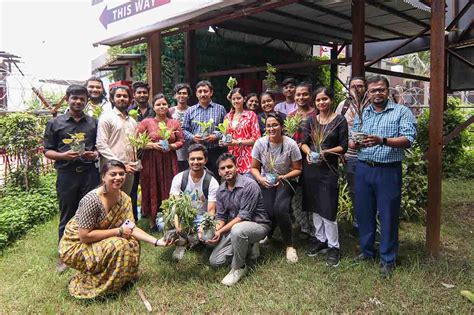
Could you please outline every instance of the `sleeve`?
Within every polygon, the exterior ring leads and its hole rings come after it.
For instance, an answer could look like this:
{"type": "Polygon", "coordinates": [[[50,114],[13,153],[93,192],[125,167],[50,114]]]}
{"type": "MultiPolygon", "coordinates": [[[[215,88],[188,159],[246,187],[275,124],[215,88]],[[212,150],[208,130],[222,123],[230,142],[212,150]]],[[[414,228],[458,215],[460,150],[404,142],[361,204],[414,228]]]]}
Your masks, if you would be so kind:
{"type": "MultiPolygon", "coordinates": [[[[404,106],[400,122],[399,132],[400,136],[405,136],[409,141],[411,145],[412,145],[416,138],[417,129],[416,120],[414,116],[410,110],[404,106]]],[[[404,105],[399,105],[402,106],[404,105]]]]}
{"type": "Polygon", "coordinates": [[[185,141],[183,131],[180,124],[177,120],[172,120],[171,126],[174,131],[175,135],[175,140],[174,144],[176,145],[176,149],[180,149],[183,145],[185,141]]]}
{"type": "Polygon", "coordinates": [[[344,149],[343,154],[347,151],[348,147],[348,125],[346,120],[343,116],[339,115],[338,118],[340,121],[338,128],[338,133],[339,145],[344,149]]]}
{"type": "Polygon", "coordinates": [[[217,200],[217,195],[219,187],[219,185],[216,179],[214,178],[212,178],[212,179],[209,186],[209,194],[207,198],[208,202],[216,202],[217,200]]]}
{"type": "MultiPolygon", "coordinates": [[[[261,146],[262,148],[261,140],[256,140],[258,141],[254,144],[251,155],[252,157],[253,158],[257,160],[261,163],[262,163],[262,153],[261,146]]],[[[262,139],[261,137],[260,139],[262,139]]]]}
{"type": "Polygon", "coordinates": [[[353,132],[358,132],[359,127],[360,123],[359,120],[359,116],[357,115],[355,115],[353,123],[353,126],[351,130],[353,132]]]}
{"type": "Polygon", "coordinates": [[[291,162],[298,161],[302,159],[301,151],[300,150],[298,146],[294,140],[291,143],[291,150],[290,154],[291,162]]]}
{"type": "Polygon", "coordinates": [[[169,195],[180,195],[181,193],[181,187],[180,189],[183,174],[182,172],[173,177],[171,186],[170,190],[169,195]]]}
{"type": "Polygon", "coordinates": [[[315,117],[313,116],[307,120],[303,129],[303,138],[301,142],[303,144],[305,144],[311,147],[312,138],[311,140],[312,127],[314,122],[315,117]]]}
{"type": "Polygon", "coordinates": [[[44,147],[45,151],[50,150],[58,150],[58,142],[57,135],[54,131],[53,124],[53,120],[49,120],[47,124],[44,135],[44,147]]]}
{"type": "Polygon", "coordinates": [[[78,228],[88,229],[92,229],[96,227],[101,207],[100,206],[100,200],[90,193],[83,197],[80,202],[76,213],[76,217],[78,224],[78,228]]]}
{"type": "Polygon", "coordinates": [[[191,123],[190,118],[191,120],[190,114],[191,110],[187,110],[185,113],[182,126],[183,131],[185,140],[190,141],[191,141],[194,135],[192,134],[191,129],[191,123]]]}
{"type": "Polygon", "coordinates": [[[255,143],[261,136],[259,125],[258,120],[256,113],[250,112],[250,121],[248,125],[251,137],[251,138],[255,143]]]}
{"type": "Polygon", "coordinates": [[[227,213],[224,205],[222,200],[224,199],[219,195],[222,193],[218,192],[218,196],[216,204],[216,219],[219,220],[226,222],[228,221],[228,213],[227,213]]]}
{"type": "Polygon", "coordinates": [[[109,160],[120,160],[119,158],[115,156],[115,155],[110,148],[106,140],[110,138],[110,123],[107,119],[107,116],[104,116],[104,118],[100,118],[99,121],[97,130],[97,136],[96,147],[100,154],[105,158],[109,160]]]}
{"type": "Polygon", "coordinates": [[[146,132],[148,131],[147,124],[147,119],[144,119],[144,120],[139,123],[138,122],[137,130],[137,134],[141,134],[146,132]]]}
{"type": "Polygon", "coordinates": [[[335,113],[340,115],[342,111],[343,106],[344,108],[345,100],[344,100],[340,102],[337,107],[335,111],[335,113]]]}
{"type": "Polygon", "coordinates": [[[255,182],[251,184],[245,186],[243,194],[245,197],[240,200],[240,208],[238,213],[238,217],[245,221],[251,221],[252,219],[253,213],[257,207],[258,202],[259,198],[260,189],[255,182]]]}

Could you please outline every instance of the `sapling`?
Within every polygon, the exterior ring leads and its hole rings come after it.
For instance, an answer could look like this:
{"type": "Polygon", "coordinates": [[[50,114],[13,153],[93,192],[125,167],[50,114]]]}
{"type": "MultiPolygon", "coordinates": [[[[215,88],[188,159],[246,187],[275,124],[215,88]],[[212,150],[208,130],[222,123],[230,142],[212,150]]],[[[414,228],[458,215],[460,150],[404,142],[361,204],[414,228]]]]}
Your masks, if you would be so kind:
{"type": "Polygon", "coordinates": [[[140,150],[144,149],[149,142],[151,142],[151,140],[148,135],[148,133],[144,132],[145,133],[141,133],[134,135],[129,135],[128,138],[129,144],[131,145],[133,154],[133,163],[137,170],[141,170],[142,167],[140,158],[138,160],[137,152],[140,150]]]}
{"type": "Polygon", "coordinates": [[[217,129],[221,132],[222,136],[222,141],[226,143],[228,143],[232,142],[232,134],[229,133],[229,120],[225,119],[223,122],[217,125],[217,129]]]}
{"type": "MultiPolygon", "coordinates": [[[[310,136],[314,147],[314,151],[312,150],[310,151],[311,163],[320,163],[325,160],[325,155],[320,153],[324,150],[322,150],[322,145],[325,141],[328,136],[336,129],[340,122],[336,124],[326,123],[328,124],[321,124],[318,119],[314,119],[314,123],[311,127],[310,136]]],[[[336,153],[327,152],[325,153],[340,155],[336,153]]]]}
{"type": "Polygon", "coordinates": [[[211,118],[210,120],[206,122],[196,121],[192,121],[200,126],[200,132],[197,134],[204,138],[210,135],[214,122],[215,121],[211,118]]]}
{"type": "Polygon", "coordinates": [[[227,86],[231,92],[233,89],[238,83],[237,79],[231,76],[228,79],[227,84],[227,86]]]}
{"type": "Polygon", "coordinates": [[[92,108],[92,117],[97,118],[95,119],[99,119],[99,118],[103,112],[103,110],[102,106],[98,105],[92,108]]]}
{"type": "Polygon", "coordinates": [[[137,120],[138,116],[138,111],[137,109],[133,109],[129,111],[128,114],[131,117],[135,120],[137,120]]]}
{"type": "Polygon", "coordinates": [[[287,116],[284,122],[284,131],[287,136],[292,138],[300,128],[303,120],[303,116],[299,114],[296,114],[292,116],[287,116]]]}
{"type": "Polygon", "coordinates": [[[177,229],[176,233],[171,232],[167,233],[167,238],[180,238],[185,239],[190,235],[196,232],[194,221],[199,209],[193,206],[191,194],[183,193],[177,196],[172,194],[168,199],[163,201],[160,207],[163,212],[163,219],[165,226],[165,230],[170,231],[177,229]]]}
{"type": "Polygon", "coordinates": [[[171,132],[172,131],[168,130],[166,123],[162,122],[159,122],[158,126],[159,128],[159,136],[161,140],[159,140],[159,143],[163,150],[164,151],[169,151],[169,141],[168,141],[171,136],[171,132]]]}
{"type": "Polygon", "coordinates": [[[85,150],[85,139],[86,141],[85,133],[81,132],[72,134],[68,133],[70,137],[69,139],[64,139],[61,141],[65,144],[69,145],[72,151],[78,152],[79,154],[83,154],[85,150]]]}
{"type": "Polygon", "coordinates": [[[275,73],[276,75],[277,69],[269,63],[266,63],[266,72],[267,74],[264,80],[263,81],[266,87],[266,90],[276,90],[278,86],[277,83],[275,73]]]}
{"type": "Polygon", "coordinates": [[[218,222],[214,216],[206,212],[201,223],[202,234],[201,237],[203,241],[207,241],[211,240],[214,236],[216,230],[217,222],[218,222]]]}
{"type": "Polygon", "coordinates": [[[350,89],[347,98],[347,102],[349,102],[349,107],[355,114],[358,118],[359,123],[357,132],[353,132],[351,136],[353,141],[357,143],[361,143],[365,139],[367,135],[362,132],[363,122],[363,115],[364,109],[369,105],[370,100],[366,91],[363,95],[358,89],[350,89]]]}

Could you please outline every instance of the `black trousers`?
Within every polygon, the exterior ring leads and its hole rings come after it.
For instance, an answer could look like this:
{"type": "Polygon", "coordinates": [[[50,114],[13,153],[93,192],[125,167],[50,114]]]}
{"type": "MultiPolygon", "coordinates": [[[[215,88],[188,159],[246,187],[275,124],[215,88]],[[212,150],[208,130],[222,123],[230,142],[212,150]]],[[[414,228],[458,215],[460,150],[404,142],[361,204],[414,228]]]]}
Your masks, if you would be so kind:
{"type": "Polygon", "coordinates": [[[272,222],[272,232],[276,226],[279,226],[282,234],[283,240],[286,246],[293,246],[292,220],[291,219],[291,201],[294,194],[294,190],[296,186],[295,183],[291,182],[291,186],[287,181],[282,182],[276,187],[268,189],[261,186],[265,209],[268,214],[270,219],[272,222]]]}
{"type": "Polygon", "coordinates": [[[62,238],[66,225],[72,217],[73,218],[78,208],[79,202],[87,193],[97,187],[99,183],[99,175],[98,171],[94,166],[83,170],[82,172],[77,172],[74,170],[58,170],[57,176],[56,187],[59,204],[60,213],[59,230],[59,241],[62,238]]]}
{"type": "Polygon", "coordinates": [[[220,177],[218,173],[218,168],[216,164],[216,162],[219,156],[224,153],[227,152],[227,148],[215,147],[217,148],[208,149],[208,161],[206,165],[207,168],[212,172],[213,172],[215,177],[218,181],[220,184],[220,177]]]}
{"type": "Polygon", "coordinates": [[[133,213],[133,215],[136,223],[138,220],[138,211],[137,206],[138,188],[140,180],[140,172],[135,172],[134,175],[134,180],[132,188],[130,195],[132,205],[133,213]]]}

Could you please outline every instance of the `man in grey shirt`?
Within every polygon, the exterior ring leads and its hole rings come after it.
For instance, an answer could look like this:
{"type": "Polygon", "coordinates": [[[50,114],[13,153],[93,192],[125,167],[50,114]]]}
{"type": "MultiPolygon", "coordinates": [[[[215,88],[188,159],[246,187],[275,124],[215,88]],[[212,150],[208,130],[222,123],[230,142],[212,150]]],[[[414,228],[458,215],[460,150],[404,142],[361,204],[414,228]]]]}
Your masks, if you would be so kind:
{"type": "Polygon", "coordinates": [[[263,198],[260,188],[254,180],[238,174],[235,157],[231,154],[225,152],[217,160],[219,175],[226,181],[220,185],[217,194],[217,213],[216,217],[218,221],[214,238],[207,243],[210,244],[217,244],[212,252],[209,260],[211,265],[215,267],[222,266],[231,262],[231,270],[222,281],[222,284],[230,286],[239,281],[247,272],[246,259],[250,248],[252,247],[252,254],[250,258],[255,259],[258,257],[258,242],[264,238],[270,230],[270,221],[267,214],[264,209],[263,198]]]}

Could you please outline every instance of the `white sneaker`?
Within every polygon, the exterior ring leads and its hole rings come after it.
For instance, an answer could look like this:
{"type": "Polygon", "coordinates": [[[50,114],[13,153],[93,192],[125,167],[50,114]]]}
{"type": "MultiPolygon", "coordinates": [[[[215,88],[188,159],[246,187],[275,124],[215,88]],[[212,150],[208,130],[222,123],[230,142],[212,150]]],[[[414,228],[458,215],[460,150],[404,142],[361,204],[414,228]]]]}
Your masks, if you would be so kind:
{"type": "Polygon", "coordinates": [[[176,261],[179,261],[183,259],[186,247],[184,246],[176,246],[176,247],[172,254],[172,259],[176,261]]]}
{"type": "Polygon", "coordinates": [[[251,260],[256,260],[260,255],[260,253],[259,242],[257,242],[251,245],[251,246],[249,258],[251,260]]]}
{"type": "Polygon", "coordinates": [[[231,286],[238,282],[247,272],[248,270],[247,266],[243,267],[245,268],[237,269],[233,269],[233,267],[230,271],[224,278],[221,282],[223,284],[227,286],[231,286]]]}
{"type": "Polygon", "coordinates": [[[286,252],[286,256],[288,264],[289,263],[297,263],[298,261],[298,256],[295,248],[291,247],[287,247],[286,252]]]}

